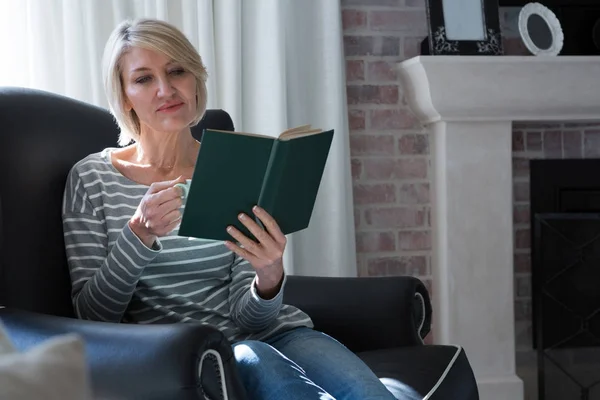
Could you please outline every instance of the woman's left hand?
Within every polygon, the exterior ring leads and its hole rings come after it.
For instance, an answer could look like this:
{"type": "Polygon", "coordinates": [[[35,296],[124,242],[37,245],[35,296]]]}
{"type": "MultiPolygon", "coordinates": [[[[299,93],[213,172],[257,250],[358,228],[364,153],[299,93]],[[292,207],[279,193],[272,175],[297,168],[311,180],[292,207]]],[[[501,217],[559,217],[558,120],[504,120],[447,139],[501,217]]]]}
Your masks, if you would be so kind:
{"type": "Polygon", "coordinates": [[[236,228],[232,226],[227,227],[227,232],[239,243],[241,247],[229,241],[224,242],[226,246],[232,251],[249,262],[255,270],[257,276],[256,285],[258,293],[263,299],[272,299],[279,291],[284,276],[283,261],[283,256],[287,240],[273,217],[260,207],[254,206],[253,212],[266,229],[261,228],[254,220],[244,213],[237,216],[244,226],[253,234],[257,241],[250,239],[236,228]]]}

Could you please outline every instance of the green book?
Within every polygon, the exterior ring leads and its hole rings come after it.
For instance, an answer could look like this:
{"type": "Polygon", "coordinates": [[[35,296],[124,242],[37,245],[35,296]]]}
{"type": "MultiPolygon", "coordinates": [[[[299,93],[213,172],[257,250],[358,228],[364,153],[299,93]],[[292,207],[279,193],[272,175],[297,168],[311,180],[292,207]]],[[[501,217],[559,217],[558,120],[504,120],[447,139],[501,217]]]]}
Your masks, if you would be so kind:
{"type": "Polygon", "coordinates": [[[276,138],[257,134],[206,129],[203,134],[195,168],[188,190],[178,235],[182,236],[218,240],[234,240],[226,231],[227,226],[233,225],[250,238],[255,238],[236,217],[243,212],[260,223],[252,211],[252,206],[259,205],[274,218],[285,235],[307,228],[309,224],[333,137],[333,130],[312,129],[309,124],[285,131],[276,138]]]}

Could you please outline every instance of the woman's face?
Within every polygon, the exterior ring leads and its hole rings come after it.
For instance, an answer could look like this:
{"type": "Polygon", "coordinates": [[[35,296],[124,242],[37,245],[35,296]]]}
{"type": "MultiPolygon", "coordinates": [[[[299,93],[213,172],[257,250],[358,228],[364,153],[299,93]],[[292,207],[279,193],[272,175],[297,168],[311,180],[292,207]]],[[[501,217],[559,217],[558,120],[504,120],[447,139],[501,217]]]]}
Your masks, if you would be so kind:
{"type": "Polygon", "coordinates": [[[127,110],[133,109],[139,118],[141,125],[160,132],[178,132],[187,128],[196,116],[196,80],[192,73],[183,69],[181,65],[160,53],[145,49],[133,47],[121,59],[122,78],[125,95],[125,105],[127,110]]]}

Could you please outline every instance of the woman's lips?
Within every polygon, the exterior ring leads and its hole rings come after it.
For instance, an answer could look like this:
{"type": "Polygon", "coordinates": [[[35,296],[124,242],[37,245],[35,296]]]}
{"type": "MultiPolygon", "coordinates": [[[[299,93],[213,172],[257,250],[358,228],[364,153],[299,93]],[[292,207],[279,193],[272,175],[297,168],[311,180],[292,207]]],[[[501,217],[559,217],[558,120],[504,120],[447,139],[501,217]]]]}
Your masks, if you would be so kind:
{"type": "Polygon", "coordinates": [[[158,111],[163,112],[174,112],[180,109],[184,104],[185,103],[176,103],[178,104],[168,105],[162,106],[162,107],[158,109],[158,111]]]}

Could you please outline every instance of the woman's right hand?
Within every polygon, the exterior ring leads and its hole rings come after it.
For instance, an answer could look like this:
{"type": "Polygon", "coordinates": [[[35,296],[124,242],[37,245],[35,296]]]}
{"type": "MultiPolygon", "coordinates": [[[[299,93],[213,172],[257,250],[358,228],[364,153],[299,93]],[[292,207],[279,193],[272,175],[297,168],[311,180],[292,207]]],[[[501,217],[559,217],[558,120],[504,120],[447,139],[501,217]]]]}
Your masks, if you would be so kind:
{"type": "Polygon", "coordinates": [[[174,186],[179,183],[185,183],[185,179],[181,176],[174,180],[153,183],[142,199],[135,213],[129,221],[129,227],[138,238],[149,248],[153,245],[157,238],[166,235],[178,226],[181,219],[180,207],[182,206],[182,193],[181,189],[174,186]]]}

